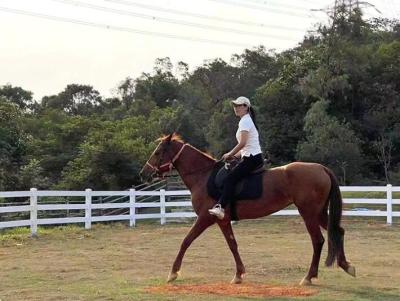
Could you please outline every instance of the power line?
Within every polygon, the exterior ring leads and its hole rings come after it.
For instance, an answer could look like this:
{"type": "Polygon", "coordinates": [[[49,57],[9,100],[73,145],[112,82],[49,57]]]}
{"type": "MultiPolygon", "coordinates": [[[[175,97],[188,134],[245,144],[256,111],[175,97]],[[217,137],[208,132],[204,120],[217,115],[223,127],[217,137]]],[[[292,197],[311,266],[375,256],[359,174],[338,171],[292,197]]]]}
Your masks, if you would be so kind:
{"type": "Polygon", "coordinates": [[[233,6],[245,7],[247,8],[266,11],[272,13],[287,15],[295,16],[298,17],[309,18],[309,16],[308,15],[304,13],[290,12],[289,11],[275,8],[264,7],[257,5],[242,3],[230,0],[208,0],[214,2],[227,4],[233,6]]]}
{"type": "Polygon", "coordinates": [[[300,31],[304,32],[306,30],[296,27],[292,27],[261,23],[257,22],[245,21],[239,19],[235,20],[214,16],[212,16],[196,13],[173,9],[156,6],[129,1],[123,0],[103,0],[103,1],[112,3],[119,4],[136,7],[168,13],[172,14],[188,16],[207,20],[223,22],[228,23],[238,24],[248,26],[260,27],[265,28],[273,28],[282,30],[295,31],[300,31]]]}
{"type": "Polygon", "coordinates": [[[136,34],[151,36],[156,36],[166,38],[206,43],[232,46],[247,47],[252,46],[249,44],[225,41],[200,38],[196,38],[188,36],[182,36],[176,35],[157,32],[140,30],[128,27],[124,27],[92,22],[84,21],[76,19],[61,17],[39,13],[23,10],[0,6],[0,11],[9,13],[22,15],[35,17],[49,20],[82,25],[104,29],[126,32],[136,34]]]}
{"type": "Polygon", "coordinates": [[[301,1],[312,4],[317,5],[321,4],[320,1],[305,0],[299,0],[301,1]]]}
{"type": "Polygon", "coordinates": [[[396,14],[398,17],[400,14],[398,10],[396,8],[395,3],[394,5],[393,1],[389,0],[384,2],[387,2],[390,7],[391,13],[391,17],[389,18],[399,19],[399,17],[396,18],[396,14]]]}
{"type": "Polygon", "coordinates": [[[280,35],[264,34],[255,32],[239,30],[225,27],[216,26],[184,21],[161,17],[137,13],[101,6],[96,5],[84,2],[71,0],[51,0],[51,1],[60,3],[88,8],[101,11],[108,12],[115,14],[128,16],[166,23],[186,26],[218,31],[231,33],[244,35],[248,36],[249,35],[258,36],[268,38],[272,38],[282,40],[287,40],[289,39],[280,35]]]}
{"type": "Polygon", "coordinates": [[[271,1],[259,0],[248,0],[240,1],[242,0],[237,0],[235,1],[231,1],[239,4],[244,3],[248,4],[249,2],[259,6],[271,6],[287,8],[293,10],[299,10],[304,11],[306,7],[302,6],[291,5],[279,4],[275,3],[271,1]]]}

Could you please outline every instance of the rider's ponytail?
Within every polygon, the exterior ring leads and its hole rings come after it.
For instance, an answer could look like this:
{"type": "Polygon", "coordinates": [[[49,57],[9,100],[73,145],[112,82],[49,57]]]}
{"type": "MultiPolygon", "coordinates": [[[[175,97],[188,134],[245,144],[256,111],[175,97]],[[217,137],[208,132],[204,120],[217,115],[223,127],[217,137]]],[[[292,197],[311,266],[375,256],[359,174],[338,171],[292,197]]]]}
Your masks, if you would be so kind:
{"type": "Polygon", "coordinates": [[[249,111],[250,117],[251,117],[256,128],[258,131],[258,127],[256,121],[256,115],[255,110],[251,107],[249,107],[249,111]]]}

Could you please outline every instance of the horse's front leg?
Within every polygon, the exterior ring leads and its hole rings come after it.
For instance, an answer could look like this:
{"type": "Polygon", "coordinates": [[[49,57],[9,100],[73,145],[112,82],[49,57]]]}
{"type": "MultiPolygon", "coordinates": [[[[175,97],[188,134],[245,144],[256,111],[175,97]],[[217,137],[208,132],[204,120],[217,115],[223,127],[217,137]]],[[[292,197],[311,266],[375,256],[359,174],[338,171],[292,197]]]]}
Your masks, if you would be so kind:
{"type": "Polygon", "coordinates": [[[215,223],[216,219],[207,212],[206,214],[198,216],[196,221],[189,232],[184,239],[181,245],[180,250],[175,260],[171,271],[168,277],[167,282],[171,282],[177,279],[181,266],[184,255],[186,251],[194,240],[206,229],[210,226],[215,223]]]}
{"type": "Polygon", "coordinates": [[[232,280],[231,283],[233,284],[237,284],[242,283],[245,272],[245,268],[242,262],[240,255],[239,255],[237,243],[233,233],[233,230],[230,221],[221,220],[218,224],[224,236],[233,255],[235,260],[236,266],[236,272],[235,276],[232,280]]]}

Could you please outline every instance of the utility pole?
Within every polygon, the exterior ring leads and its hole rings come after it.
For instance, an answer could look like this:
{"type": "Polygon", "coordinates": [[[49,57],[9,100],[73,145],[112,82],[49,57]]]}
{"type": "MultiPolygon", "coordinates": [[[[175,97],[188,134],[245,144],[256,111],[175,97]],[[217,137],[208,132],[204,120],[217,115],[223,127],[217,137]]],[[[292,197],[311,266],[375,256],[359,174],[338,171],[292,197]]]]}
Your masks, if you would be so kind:
{"type": "Polygon", "coordinates": [[[311,9],[311,11],[321,12],[325,12],[329,16],[331,23],[329,30],[329,37],[327,42],[328,49],[326,58],[328,65],[331,60],[332,53],[339,38],[341,34],[350,29],[348,28],[341,28],[341,26],[349,21],[353,17],[355,13],[359,13],[363,10],[368,8],[372,8],[380,14],[382,13],[373,5],[365,1],[355,0],[334,0],[333,6],[328,6],[327,8],[317,9],[311,9]]]}
{"type": "Polygon", "coordinates": [[[368,8],[372,8],[381,15],[381,12],[374,5],[370,3],[365,1],[355,0],[334,0],[334,7],[328,7],[324,9],[311,9],[311,11],[317,11],[321,12],[322,11],[327,13],[332,19],[334,25],[339,18],[343,18],[347,19],[357,10],[359,11],[368,8]]]}
{"type": "Polygon", "coordinates": [[[335,0],[335,2],[333,12],[333,23],[334,25],[339,18],[349,19],[354,12],[355,10],[360,8],[360,1],[358,0],[335,0]]]}
{"type": "Polygon", "coordinates": [[[329,31],[329,37],[327,41],[327,54],[325,58],[328,65],[330,65],[332,55],[336,45],[338,37],[336,33],[341,31],[345,29],[340,28],[343,23],[350,19],[356,10],[360,10],[360,4],[363,4],[367,2],[356,0],[334,0],[333,7],[329,6],[323,9],[313,9],[310,11],[315,11],[324,12],[328,15],[331,20],[331,25],[329,31]]]}

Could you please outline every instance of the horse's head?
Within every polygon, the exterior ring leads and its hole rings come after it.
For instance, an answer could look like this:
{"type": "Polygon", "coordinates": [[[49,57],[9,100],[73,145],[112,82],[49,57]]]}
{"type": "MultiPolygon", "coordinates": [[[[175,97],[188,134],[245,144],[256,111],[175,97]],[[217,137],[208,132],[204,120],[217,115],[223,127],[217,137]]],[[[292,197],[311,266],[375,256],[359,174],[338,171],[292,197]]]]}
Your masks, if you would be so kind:
{"type": "Polygon", "coordinates": [[[173,139],[177,136],[174,133],[160,139],[159,138],[160,142],[142,169],[140,173],[142,180],[146,181],[150,181],[156,177],[163,178],[166,174],[172,170],[174,162],[178,159],[186,144],[179,139],[173,139]]]}

